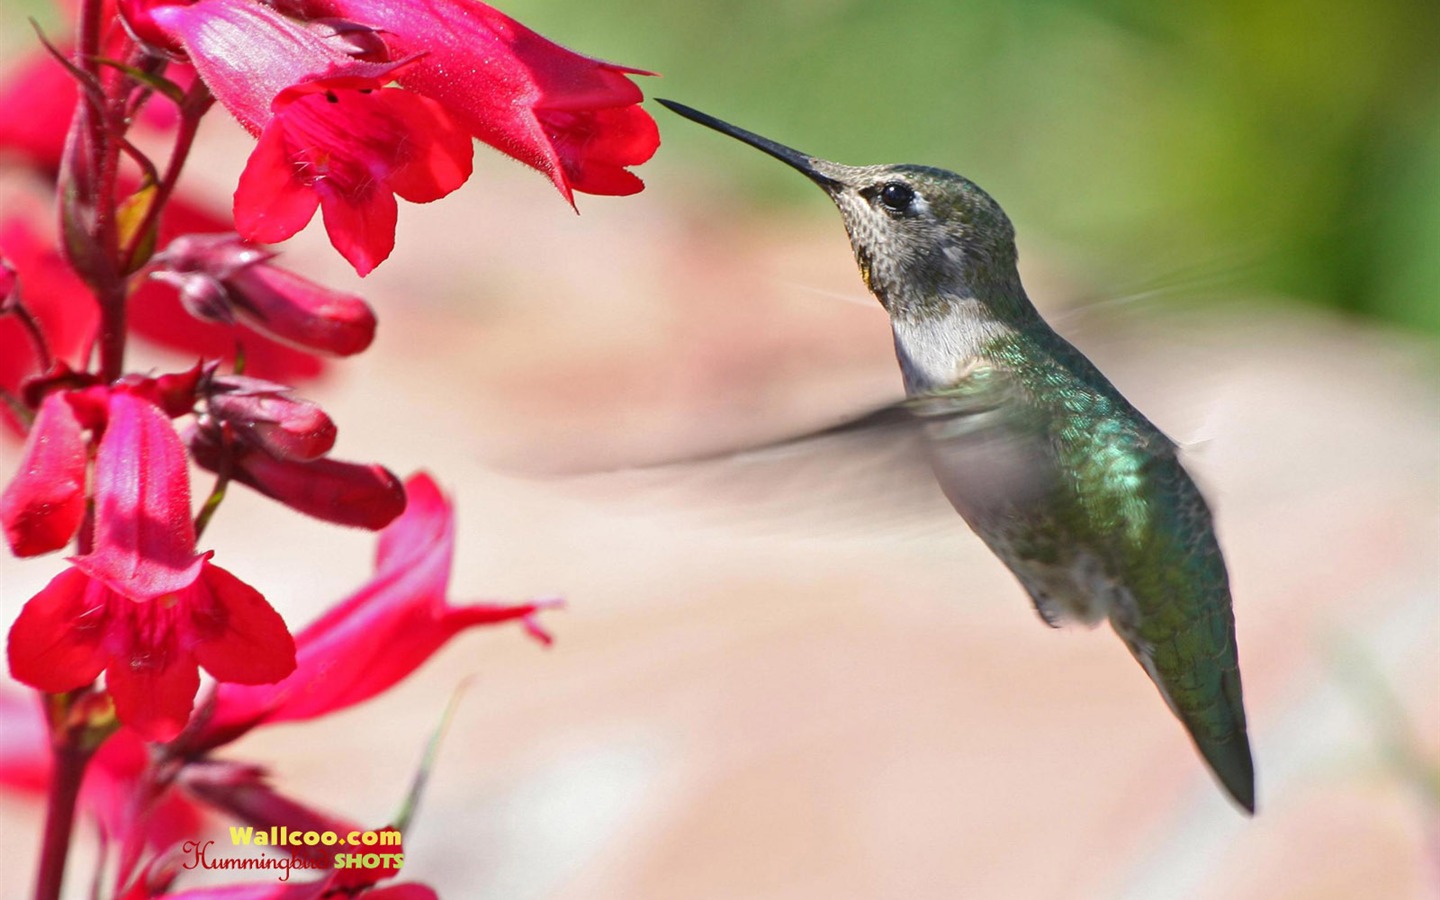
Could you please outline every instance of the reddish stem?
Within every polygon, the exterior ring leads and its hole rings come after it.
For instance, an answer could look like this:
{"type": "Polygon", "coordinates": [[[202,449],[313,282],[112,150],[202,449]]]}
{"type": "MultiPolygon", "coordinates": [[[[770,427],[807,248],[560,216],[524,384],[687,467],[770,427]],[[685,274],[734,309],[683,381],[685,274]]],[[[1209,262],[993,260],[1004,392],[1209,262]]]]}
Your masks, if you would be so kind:
{"type": "Polygon", "coordinates": [[[106,289],[97,291],[97,299],[101,312],[100,361],[102,379],[108,383],[116,381],[122,375],[126,341],[126,296],[123,287],[112,289],[107,284],[106,289]]]}
{"type": "Polygon", "coordinates": [[[133,267],[137,252],[152,229],[158,227],[158,222],[165,206],[177,185],[179,177],[195,139],[202,117],[215,100],[205,84],[197,77],[180,106],[181,119],[173,148],[164,174],[158,181],[155,195],[140,226],[136,229],[129,247],[125,248],[124,258],[133,267]]]}
{"type": "Polygon", "coordinates": [[[71,733],[63,732],[57,735],[53,750],[54,764],[50,779],[45,823],[35,895],[36,900],[59,900],[73,828],[77,800],[85,769],[92,752],[76,745],[71,733]]]}
{"type": "Polygon", "coordinates": [[[39,322],[19,298],[18,293],[13,299],[12,304],[4,311],[16,316],[27,333],[33,345],[40,362],[40,371],[44,372],[50,369],[53,359],[49,346],[39,322]]]}

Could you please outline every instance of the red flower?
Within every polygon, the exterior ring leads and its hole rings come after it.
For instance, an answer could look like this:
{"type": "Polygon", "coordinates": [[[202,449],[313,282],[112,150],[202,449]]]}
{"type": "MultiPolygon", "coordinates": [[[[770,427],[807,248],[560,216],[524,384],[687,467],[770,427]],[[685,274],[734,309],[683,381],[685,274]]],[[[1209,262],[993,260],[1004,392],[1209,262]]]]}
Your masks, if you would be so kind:
{"type": "Polygon", "coordinates": [[[332,244],[363,276],[385,259],[393,248],[397,214],[396,195],[418,204],[441,198],[463,184],[471,172],[473,149],[469,137],[454,124],[439,103],[402,90],[380,87],[378,79],[332,79],[288,89],[275,99],[272,117],[241,175],[236,192],[236,228],[250,240],[272,243],[291,237],[308,223],[319,206],[332,244]]]}
{"type": "Polygon", "coordinates": [[[0,497],[0,518],[8,541],[15,555],[25,557],[57,550],[68,544],[78,528],[85,510],[86,445],[81,424],[62,393],[53,393],[44,400],[28,435],[18,472],[0,497]]]}
{"type": "Polygon", "coordinates": [[[400,64],[361,63],[346,54],[346,40],[332,29],[308,28],[260,4],[236,0],[201,0],[191,5],[154,7],[149,17],[182,46],[213,93],[260,140],[241,177],[235,195],[235,225],[245,239],[269,244],[287,239],[304,227],[320,208],[332,244],[363,276],[385,259],[393,248],[398,196],[417,203],[439,199],[460,186],[470,175],[473,150],[468,138],[436,101],[384,86],[400,64]]]}
{"type": "Polygon", "coordinates": [[[648,161],[660,143],[654,120],[639,106],[643,94],[628,76],[649,73],[589,58],[565,49],[478,0],[313,0],[312,10],[321,15],[339,16],[374,27],[395,60],[420,55],[396,73],[401,86],[439,101],[470,134],[548,175],[568,201],[574,191],[598,194],[632,194],[644,188],[640,179],[625,169],[648,161]]]}
{"type": "Polygon", "coordinates": [[[407,481],[408,508],[381,536],[375,575],[371,581],[298,634],[296,673],[276,684],[261,686],[219,685],[213,715],[189,749],[204,750],[226,743],[259,724],[315,718],[367,700],[406,677],[456,634],[471,627],[519,619],[535,638],[547,643],[551,640],[534,619],[538,611],[557,605],[556,601],[452,606],[445,601],[454,545],[453,509],[433,481],[422,473],[407,481]]]}
{"type": "Polygon", "coordinates": [[[178,734],[188,719],[199,684],[198,667],[202,666],[218,680],[252,684],[278,681],[294,670],[294,644],[282,620],[258,592],[196,552],[184,452],[168,418],[151,403],[121,391],[109,397],[107,422],[95,464],[95,531],[92,552],[72,559],[74,566],[57,576],[25,605],[11,630],[8,647],[11,672],[19,680],[46,692],[64,692],[90,684],[103,670],[120,719],[151,740],[169,740],[178,734]]]}

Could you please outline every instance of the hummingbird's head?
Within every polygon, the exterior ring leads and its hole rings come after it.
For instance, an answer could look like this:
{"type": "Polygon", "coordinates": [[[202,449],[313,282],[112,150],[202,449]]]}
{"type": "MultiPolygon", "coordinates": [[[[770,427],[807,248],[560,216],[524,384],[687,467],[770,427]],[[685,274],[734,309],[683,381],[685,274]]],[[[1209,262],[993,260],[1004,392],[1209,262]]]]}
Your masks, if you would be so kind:
{"type": "Polygon", "coordinates": [[[840,210],[865,283],[892,317],[923,318],[946,311],[954,301],[995,296],[1024,296],[1019,287],[1013,226],[1000,206],[982,189],[958,174],[941,169],[914,165],[847,166],[810,156],[677,103],[658,100],[676,113],[758,148],[796,168],[827,192],[840,210]]]}

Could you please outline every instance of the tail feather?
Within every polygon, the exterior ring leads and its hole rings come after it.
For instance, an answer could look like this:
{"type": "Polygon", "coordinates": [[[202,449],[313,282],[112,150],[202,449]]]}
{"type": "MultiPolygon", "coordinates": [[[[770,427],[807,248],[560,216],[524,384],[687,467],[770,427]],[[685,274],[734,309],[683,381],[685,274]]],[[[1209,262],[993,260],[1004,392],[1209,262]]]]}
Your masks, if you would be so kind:
{"type": "Polygon", "coordinates": [[[1180,713],[1180,717],[1190,734],[1193,742],[1217,779],[1234,800],[1250,814],[1255,813],[1255,779],[1253,759],[1245,721],[1238,668],[1230,668],[1220,674],[1219,712],[1222,726],[1217,737],[1215,720],[1180,713]]]}
{"type": "Polygon", "coordinates": [[[1211,661],[1196,666],[1184,676],[1188,684],[1172,683],[1155,664],[1151,650],[1122,632],[1127,646],[1150,678],[1171,710],[1184,726],[1197,750],[1221,786],[1231,798],[1249,814],[1255,813],[1255,773],[1242,699],[1240,675],[1232,660],[1228,666],[1211,661]]]}

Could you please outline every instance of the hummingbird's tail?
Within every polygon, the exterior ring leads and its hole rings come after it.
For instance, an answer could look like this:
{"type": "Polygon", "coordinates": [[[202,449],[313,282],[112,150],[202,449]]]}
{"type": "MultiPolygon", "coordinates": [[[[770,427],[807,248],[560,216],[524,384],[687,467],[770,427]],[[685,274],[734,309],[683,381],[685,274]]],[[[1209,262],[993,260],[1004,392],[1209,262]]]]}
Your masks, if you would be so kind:
{"type": "Polygon", "coordinates": [[[1114,623],[1137,660],[1146,671],[1173,712],[1187,730],[1196,748],[1224,790],[1250,815],[1255,812],[1255,774],[1242,699],[1240,675],[1234,647],[1233,623],[1227,652],[1221,652],[1217,658],[1202,654],[1176,666],[1182,645],[1180,641],[1167,642],[1157,647],[1149,647],[1127,635],[1118,623],[1114,623]]]}
{"type": "Polygon", "coordinates": [[[1179,714],[1195,745],[1217,779],[1234,800],[1250,814],[1255,813],[1255,780],[1254,767],[1241,700],[1240,680],[1238,667],[1225,670],[1220,677],[1220,701],[1214,707],[1197,711],[1195,715],[1179,714]]]}

